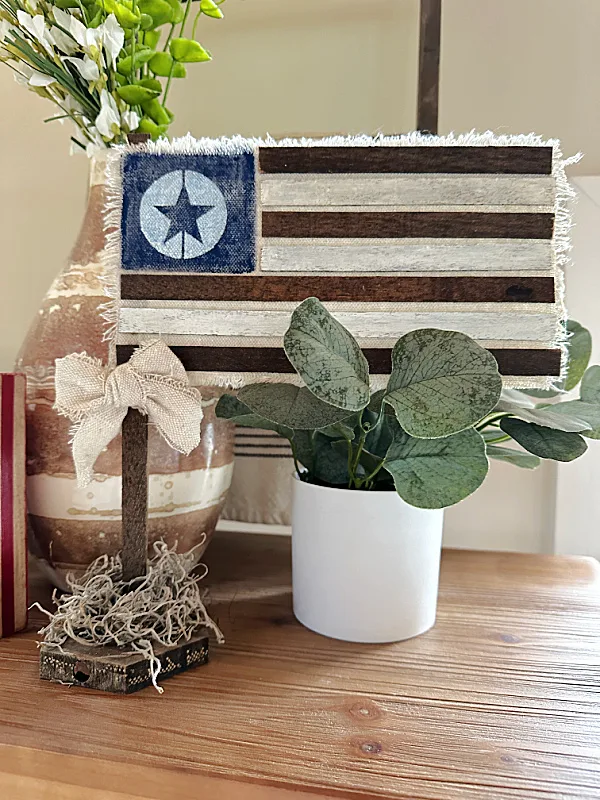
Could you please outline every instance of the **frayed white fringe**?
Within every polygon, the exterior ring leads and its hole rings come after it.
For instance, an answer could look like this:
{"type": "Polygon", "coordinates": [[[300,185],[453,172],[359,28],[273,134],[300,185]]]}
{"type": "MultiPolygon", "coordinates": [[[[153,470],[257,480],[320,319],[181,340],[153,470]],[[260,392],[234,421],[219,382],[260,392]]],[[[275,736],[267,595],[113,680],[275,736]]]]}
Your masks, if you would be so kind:
{"type": "MultiPolygon", "coordinates": [[[[116,146],[108,153],[106,169],[106,189],[107,197],[104,213],[104,225],[106,233],[106,245],[101,259],[105,268],[104,287],[108,300],[101,308],[101,314],[106,323],[104,338],[109,342],[109,365],[113,367],[116,360],[115,340],[118,324],[120,292],[119,272],[121,264],[121,242],[122,186],[121,173],[122,157],[129,153],[207,155],[232,155],[255,152],[259,147],[294,147],[413,146],[446,147],[485,146],[502,147],[507,146],[553,147],[552,174],[556,182],[555,220],[553,246],[556,293],[555,313],[556,325],[553,346],[560,347],[563,353],[560,379],[566,375],[566,336],[564,321],[567,317],[564,296],[564,269],[572,263],[569,254],[571,249],[570,232],[572,225],[571,204],[577,195],[567,181],[565,168],[579,161],[582,156],[581,152],[565,160],[558,139],[547,139],[535,134],[499,135],[491,131],[480,133],[473,131],[467,133],[438,136],[414,132],[397,136],[367,135],[332,136],[321,138],[288,138],[277,140],[269,135],[265,138],[245,138],[241,136],[196,139],[190,134],[170,141],[165,138],[136,145],[126,144],[116,146]]],[[[555,377],[525,379],[518,385],[524,388],[552,388],[556,381],[555,377]]],[[[238,379],[231,375],[228,382],[222,375],[217,385],[234,388],[238,379]]]]}

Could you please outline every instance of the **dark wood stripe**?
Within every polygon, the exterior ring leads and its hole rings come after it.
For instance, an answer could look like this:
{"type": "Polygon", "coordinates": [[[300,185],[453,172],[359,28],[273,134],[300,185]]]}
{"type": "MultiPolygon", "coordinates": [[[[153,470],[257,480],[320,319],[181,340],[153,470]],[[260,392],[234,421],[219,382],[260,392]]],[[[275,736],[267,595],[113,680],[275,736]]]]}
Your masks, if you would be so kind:
{"type": "Polygon", "coordinates": [[[552,239],[554,215],[550,213],[509,213],[443,212],[312,212],[267,211],[262,213],[262,237],[313,238],[331,237],[336,238],[404,238],[425,237],[446,238],[450,237],[465,238],[519,238],[552,239]]]}
{"type": "Polygon", "coordinates": [[[519,146],[498,147],[492,146],[473,147],[453,146],[446,147],[438,146],[395,147],[381,146],[353,147],[331,147],[325,146],[299,147],[260,147],[259,152],[260,170],[265,173],[394,173],[527,174],[550,175],[552,170],[552,148],[519,146]]]}
{"type": "Polygon", "coordinates": [[[323,301],[357,302],[529,302],[554,303],[554,281],[552,277],[491,277],[429,276],[425,277],[392,275],[367,277],[298,275],[290,276],[264,275],[122,274],[121,279],[121,296],[123,300],[238,301],[300,301],[312,296],[318,297],[323,301]]]}
{"type": "MultiPolygon", "coordinates": [[[[171,346],[172,350],[188,371],[233,372],[265,372],[287,374],[295,372],[282,348],[171,346]]],[[[540,375],[560,376],[561,354],[560,350],[503,348],[490,350],[498,362],[500,374],[507,375],[533,376],[540,375]]],[[[372,374],[389,374],[391,366],[391,350],[381,348],[363,348],[372,374]]],[[[118,364],[124,363],[129,360],[135,348],[131,345],[118,345],[117,350],[118,364]]]]}

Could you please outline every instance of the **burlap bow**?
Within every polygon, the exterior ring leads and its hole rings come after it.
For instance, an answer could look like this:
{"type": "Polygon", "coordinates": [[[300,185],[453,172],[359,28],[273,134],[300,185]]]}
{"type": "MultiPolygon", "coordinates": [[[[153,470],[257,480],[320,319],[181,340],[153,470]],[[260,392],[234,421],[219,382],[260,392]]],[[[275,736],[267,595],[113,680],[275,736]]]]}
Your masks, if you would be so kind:
{"type": "Polygon", "coordinates": [[[92,478],[94,463],[102,451],[119,432],[128,408],[135,408],[147,415],[150,424],[154,424],[171,447],[187,455],[199,444],[202,413],[200,392],[190,387],[184,367],[170,349],[159,339],[137,348],[128,362],[111,371],[98,360],[83,353],[70,355],[56,360],[55,384],[56,394],[55,408],[61,414],[68,417],[75,423],[72,442],[72,448],[78,486],[86,486],[92,478]]]}

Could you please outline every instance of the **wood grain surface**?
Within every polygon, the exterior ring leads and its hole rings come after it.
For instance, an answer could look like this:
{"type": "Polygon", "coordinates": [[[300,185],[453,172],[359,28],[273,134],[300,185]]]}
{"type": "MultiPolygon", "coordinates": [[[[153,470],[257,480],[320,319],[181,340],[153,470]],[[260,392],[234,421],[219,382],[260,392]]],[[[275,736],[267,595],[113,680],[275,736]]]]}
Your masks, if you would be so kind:
{"type": "Polygon", "coordinates": [[[146,574],[148,545],[147,530],[148,502],[147,470],[148,422],[146,415],[131,407],[125,417],[122,427],[122,475],[123,579],[129,580],[146,574]]]}
{"type": "Polygon", "coordinates": [[[268,275],[160,274],[121,274],[121,300],[264,301],[301,301],[314,295],[322,301],[375,302],[517,302],[553,303],[555,298],[554,281],[552,277],[525,277],[402,276],[392,275],[378,276],[268,275]]]}
{"type": "Polygon", "coordinates": [[[454,146],[376,147],[370,146],[334,147],[330,146],[290,147],[279,146],[259,148],[259,166],[262,173],[448,173],[515,174],[552,174],[552,147],[512,146],[454,146]]]}
{"type": "MultiPolygon", "coordinates": [[[[172,344],[170,348],[183,364],[187,371],[209,372],[214,371],[247,372],[272,372],[284,374],[294,373],[294,369],[287,357],[283,348],[267,347],[181,346],[172,344]]],[[[500,374],[507,376],[524,376],[544,374],[558,376],[560,372],[561,354],[560,350],[543,349],[507,349],[489,348],[497,361],[500,374]]],[[[391,350],[387,348],[363,348],[372,375],[385,375],[391,373],[391,350]]],[[[117,360],[119,364],[126,363],[131,357],[135,349],[135,345],[117,345],[117,360]]]]}
{"type": "Polygon", "coordinates": [[[440,78],[440,63],[441,23],[442,13],[441,0],[421,0],[420,7],[420,28],[418,78],[417,103],[417,130],[433,134],[438,134],[438,117],[440,78]]]}
{"type": "Polygon", "coordinates": [[[554,219],[553,213],[531,213],[495,212],[485,213],[456,211],[444,212],[421,211],[417,212],[403,212],[385,211],[379,212],[262,211],[262,237],[313,238],[326,237],[330,238],[427,237],[444,238],[448,237],[481,238],[552,239],[554,219]]]}
{"type": "Polygon", "coordinates": [[[39,681],[34,629],[42,620],[34,614],[31,631],[0,642],[0,797],[12,800],[302,800],[313,798],[439,800],[597,800],[600,795],[600,709],[598,703],[600,648],[600,568],[594,559],[447,550],[443,558],[438,622],[429,633],[401,644],[361,646],[327,639],[302,628],[293,618],[291,607],[289,539],[220,533],[208,550],[213,613],[228,639],[224,647],[212,647],[210,664],[166,683],[163,697],[150,688],[132,696],[113,696],[39,681]]]}

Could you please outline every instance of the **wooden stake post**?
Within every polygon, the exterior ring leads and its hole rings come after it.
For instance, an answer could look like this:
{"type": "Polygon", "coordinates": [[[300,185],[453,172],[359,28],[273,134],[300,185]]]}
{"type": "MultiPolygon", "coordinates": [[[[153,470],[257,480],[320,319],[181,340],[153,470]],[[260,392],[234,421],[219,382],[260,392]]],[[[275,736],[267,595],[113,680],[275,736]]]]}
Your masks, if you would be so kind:
{"type": "Polygon", "coordinates": [[[441,0],[421,0],[420,13],[420,30],[418,84],[417,129],[422,132],[437,134],[438,130],[440,58],[441,34],[441,0]]]}
{"type": "Polygon", "coordinates": [[[148,545],[147,526],[148,502],[147,452],[147,418],[135,409],[129,409],[122,426],[122,526],[123,546],[122,555],[124,580],[129,580],[146,574],[148,545]]]}

